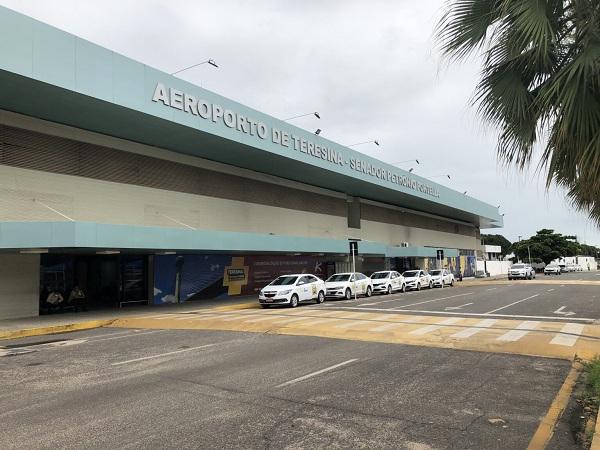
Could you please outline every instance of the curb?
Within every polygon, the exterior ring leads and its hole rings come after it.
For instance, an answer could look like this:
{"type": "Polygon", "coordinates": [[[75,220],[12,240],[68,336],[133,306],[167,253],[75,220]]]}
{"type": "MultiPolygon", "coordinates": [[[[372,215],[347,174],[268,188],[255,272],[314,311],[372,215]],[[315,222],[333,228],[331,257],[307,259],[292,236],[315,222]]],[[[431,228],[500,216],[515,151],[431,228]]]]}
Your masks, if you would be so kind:
{"type": "Polygon", "coordinates": [[[582,369],[582,365],[578,362],[574,360],[570,371],[565,379],[546,414],[542,419],[526,450],[541,450],[546,448],[552,437],[557,423],[560,419],[568,403],[575,385],[582,369]]]}
{"type": "Polygon", "coordinates": [[[597,417],[594,434],[592,440],[591,447],[590,445],[590,450],[600,450],[600,411],[597,415],[597,417]]]}
{"type": "Polygon", "coordinates": [[[12,339],[36,336],[83,330],[98,328],[109,325],[116,320],[114,319],[110,319],[106,320],[93,320],[84,322],[74,323],[27,329],[23,329],[8,331],[0,331],[0,340],[12,339]]]}

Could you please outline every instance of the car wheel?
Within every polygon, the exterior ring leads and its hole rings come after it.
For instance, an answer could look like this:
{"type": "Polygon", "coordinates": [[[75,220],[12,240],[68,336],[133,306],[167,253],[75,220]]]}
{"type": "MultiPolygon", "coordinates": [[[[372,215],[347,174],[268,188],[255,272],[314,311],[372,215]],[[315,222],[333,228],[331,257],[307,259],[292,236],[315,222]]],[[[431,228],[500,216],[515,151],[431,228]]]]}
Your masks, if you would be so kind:
{"type": "Polygon", "coordinates": [[[366,297],[370,297],[372,294],[372,290],[370,286],[368,286],[366,292],[366,297]]]}
{"type": "Polygon", "coordinates": [[[352,294],[350,288],[347,288],[345,292],[345,298],[346,300],[350,300],[352,298],[352,294]]]}
{"type": "Polygon", "coordinates": [[[400,292],[403,293],[406,291],[406,285],[403,283],[401,286],[400,292]]]}
{"type": "Polygon", "coordinates": [[[429,289],[432,289],[433,287],[433,282],[430,281],[429,285],[429,289]]]}
{"type": "Polygon", "coordinates": [[[386,294],[388,295],[392,294],[392,289],[391,285],[388,285],[387,288],[386,294]]]}
{"type": "Polygon", "coordinates": [[[507,280],[512,281],[512,278],[510,277],[507,278],[509,279],[507,280]]]}
{"type": "Polygon", "coordinates": [[[454,285],[454,280],[453,278],[450,282],[450,286],[453,287],[454,285]]]}
{"type": "Polygon", "coordinates": [[[299,300],[297,295],[295,294],[293,294],[291,298],[290,305],[290,307],[294,308],[298,306],[298,304],[299,300]]]}
{"type": "Polygon", "coordinates": [[[325,296],[322,290],[318,294],[316,301],[317,304],[321,304],[324,303],[325,299],[325,296]]]}
{"type": "Polygon", "coordinates": [[[417,283],[416,288],[417,291],[420,291],[421,290],[421,286],[420,283],[417,283]]]}

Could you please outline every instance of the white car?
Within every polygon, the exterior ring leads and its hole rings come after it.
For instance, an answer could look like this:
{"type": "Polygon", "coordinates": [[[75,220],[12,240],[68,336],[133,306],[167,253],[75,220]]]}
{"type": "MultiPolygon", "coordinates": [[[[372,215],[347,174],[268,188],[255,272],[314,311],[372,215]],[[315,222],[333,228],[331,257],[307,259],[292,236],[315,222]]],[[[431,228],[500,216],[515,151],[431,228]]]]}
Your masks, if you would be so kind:
{"type": "Polygon", "coordinates": [[[434,286],[430,275],[426,271],[422,270],[411,270],[409,271],[405,271],[402,275],[404,278],[406,286],[406,289],[416,290],[420,290],[426,287],[430,289],[434,286]]]}
{"type": "Polygon", "coordinates": [[[527,279],[531,279],[535,278],[535,270],[529,265],[521,263],[516,263],[518,264],[513,264],[509,270],[508,275],[508,280],[519,279],[517,278],[527,279]]]}
{"type": "Polygon", "coordinates": [[[548,264],[544,269],[544,275],[552,275],[550,274],[557,275],[561,275],[561,269],[559,265],[555,264],[548,264]]]}
{"type": "Polygon", "coordinates": [[[433,270],[429,272],[434,287],[438,286],[441,287],[449,285],[450,286],[454,286],[454,276],[449,270],[445,269],[436,269],[438,270],[433,270]]]}
{"type": "Polygon", "coordinates": [[[331,298],[344,298],[348,300],[352,299],[355,294],[370,297],[373,291],[373,286],[370,278],[361,273],[339,273],[333,275],[327,279],[325,283],[326,287],[326,297],[331,298]]]}
{"type": "Polygon", "coordinates": [[[267,307],[271,305],[283,304],[295,307],[302,302],[316,301],[316,303],[323,303],[325,300],[325,293],[326,289],[324,281],[313,275],[309,274],[292,274],[288,275],[283,275],[277,278],[259,292],[259,302],[263,308],[267,307]]]}
{"type": "Polygon", "coordinates": [[[406,287],[404,277],[399,273],[395,271],[377,271],[370,276],[373,288],[373,293],[390,294],[395,291],[405,292],[406,287]]]}

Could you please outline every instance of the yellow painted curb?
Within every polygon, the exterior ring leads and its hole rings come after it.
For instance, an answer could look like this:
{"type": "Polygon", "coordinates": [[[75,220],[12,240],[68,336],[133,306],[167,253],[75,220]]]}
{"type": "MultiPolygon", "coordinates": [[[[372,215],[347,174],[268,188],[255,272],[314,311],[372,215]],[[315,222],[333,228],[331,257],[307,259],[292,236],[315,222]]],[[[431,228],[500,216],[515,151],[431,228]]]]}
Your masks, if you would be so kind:
{"type": "Polygon", "coordinates": [[[600,411],[597,415],[597,419],[595,427],[595,429],[590,448],[590,450],[600,450],[600,411]]]}
{"type": "Polygon", "coordinates": [[[259,305],[258,301],[253,301],[251,302],[246,302],[223,306],[219,306],[209,309],[212,311],[216,311],[220,312],[227,311],[231,311],[241,309],[260,309],[260,305],[259,305]]]}
{"type": "Polygon", "coordinates": [[[573,362],[572,368],[566,378],[553,401],[547,413],[542,420],[539,425],[526,450],[542,450],[546,448],[553,435],[556,424],[562,415],[568,403],[578,377],[582,369],[582,365],[577,362],[573,362]]]}
{"type": "Polygon", "coordinates": [[[83,322],[34,328],[6,331],[0,331],[0,340],[12,339],[36,336],[84,330],[92,329],[107,326],[113,323],[115,319],[111,319],[107,320],[94,320],[83,322]]]}

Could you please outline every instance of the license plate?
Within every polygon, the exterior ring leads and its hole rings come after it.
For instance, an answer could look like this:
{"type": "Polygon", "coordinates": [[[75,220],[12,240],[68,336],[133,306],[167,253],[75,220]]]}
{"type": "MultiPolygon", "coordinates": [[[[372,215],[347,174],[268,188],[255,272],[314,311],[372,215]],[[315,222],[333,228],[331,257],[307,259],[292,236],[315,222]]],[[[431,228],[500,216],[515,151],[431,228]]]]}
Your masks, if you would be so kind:
{"type": "Polygon", "coordinates": [[[268,297],[265,301],[268,303],[272,302],[273,300],[269,298],[268,297]]]}

